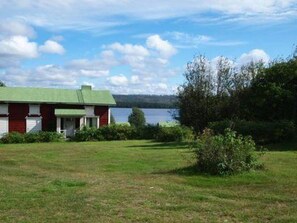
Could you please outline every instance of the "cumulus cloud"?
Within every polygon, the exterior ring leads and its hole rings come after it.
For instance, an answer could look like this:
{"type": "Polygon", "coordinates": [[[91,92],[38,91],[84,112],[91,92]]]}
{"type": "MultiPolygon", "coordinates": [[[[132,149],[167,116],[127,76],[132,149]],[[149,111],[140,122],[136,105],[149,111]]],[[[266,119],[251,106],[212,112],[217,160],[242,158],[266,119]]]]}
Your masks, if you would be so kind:
{"type": "Polygon", "coordinates": [[[254,49],[247,53],[244,53],[239,57],[238,62],[241,66],[242,65],[252,62],[258,62],[262,61],[264,63],[268,63],[270,59],[269,55],[263,50],[261,49],[254,49]]]}
{"type": "Polygon", "coordinates": [[[22,21],[10,20],[4,20],[0,21],[0,36],[25,36],[29,38],[32,38],[36,36],[36,34],[33,28],[27,24],[22,21]]]}
{"type": "Polygon", "coordinates": [[[44,53],[55,54],[59,54],[61,55],[65,53],[65,50],[63,46],[57,42],[52,40],[47,40],[43,45],[39,46],[39,51],[44,53]]]}
{"type": "Polygon", "coordinates": [[[0,75],[1,79],[10,86],[20,85],[31,86],[73,86],[77,84],[77,78],[79,74],[77,72],[65,69],[61,67],[49,64],[51,65],[48,65],[39,66],[35,68],[26,70],[18,68],[10,68],[5,70],[4,74],[0,75]]]}
{"type": "Polygon", "coordinates": [[[131,55],[135,56],[144,57],[149,55],[149,51],[144,47],[140,45],[125,44],[115,43],[114,43],[110,45],[109,44],[108,48],[115,51],[119,52],[126,55],[131,55]]]}
{"type": "Polygon", "coordinates": [[[34,42],[30,42],[27,37],[23,36],[11,36],[11,37],[4,39],[0,40],[0,57],[8,57],[27,58],[36,58],[38,55],[37,44],[34,42]]]}
{"type": "Polygon", "coordinates": [[[128,82],[128,78],[125,75],[121,74],[119,75],[113,76],[107,79],[111,85],[116,86],[127,86],[129,81],[128,82]]]}
{"type": "Polygon", "coordinates": [[[159,35],[153,35],[148,37],[146,43],[148,47],[148,48],[157,50],[160,54],[161,57],[166,59],[171,57],[177,53],[177,51],[167,40],[163,40],[159,35]]]}

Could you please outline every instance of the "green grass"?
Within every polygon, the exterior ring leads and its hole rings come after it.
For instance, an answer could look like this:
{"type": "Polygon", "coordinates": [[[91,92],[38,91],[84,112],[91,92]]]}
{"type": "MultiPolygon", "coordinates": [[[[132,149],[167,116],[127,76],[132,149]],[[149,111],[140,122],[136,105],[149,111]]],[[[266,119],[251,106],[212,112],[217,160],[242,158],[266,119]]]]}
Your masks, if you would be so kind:
{"type": "Polygon", "coordinates": [[[146,141],[119,141],[117,142],[60,143],[36,144],[0,145],[0,222],[7,222],[297,222],[297,153],[293,151],[279,151],[268,152],[261,158],[267,168],[263,171],[256,171],[228,177],[215,177],[195,174],[189,166],[193,156],[184,144],[163,144],[146,141]]]}

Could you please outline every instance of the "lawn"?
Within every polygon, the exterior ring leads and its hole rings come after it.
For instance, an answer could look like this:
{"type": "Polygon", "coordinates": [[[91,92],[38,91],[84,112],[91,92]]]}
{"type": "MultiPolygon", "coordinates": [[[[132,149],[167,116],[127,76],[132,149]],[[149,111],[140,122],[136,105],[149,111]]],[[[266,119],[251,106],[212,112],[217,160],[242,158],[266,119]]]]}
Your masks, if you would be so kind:
{"type": "Polygon", "coordinates": [[[28,144],[12,145],[0,145],[0,222],[7,222],[297,222],[297,149],[296,144],[292,144],[289,151],[277,151],[277,146],[273,146],[274,152],[268,152],[261,158],[266,166],[266,170],[241,174],[236,176],[224,177],[207,176],[194,174],[187,166],[191,165],[192,155],[184,144],[161,144],[143,140],[139,141],[134,141],[71,143],[28,144]]]}

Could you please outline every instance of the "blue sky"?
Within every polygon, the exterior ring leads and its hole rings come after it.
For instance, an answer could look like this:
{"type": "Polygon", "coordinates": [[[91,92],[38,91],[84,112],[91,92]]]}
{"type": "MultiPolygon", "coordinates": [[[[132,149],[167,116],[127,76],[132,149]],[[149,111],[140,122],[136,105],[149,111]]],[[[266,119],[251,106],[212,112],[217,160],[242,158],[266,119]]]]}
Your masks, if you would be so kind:
{"type": "Polygon", "coordinates": [[[211,61],[222,55],[234,60],[239,64],[260,60],[267,62],[278,57],[287,57],[292,53],[297,43],[297,0],[263,0],[258,2],[249,0],[189,0],[179,1],[153,0],[147,1],[127,0],[123,1],[107,0],[103,1],[89,0],[76,1],[72,0],[53,0],[49,1],[39,0],[14,0],[6,1],[0,0],[0,79],[10,86],[58,87],[69,88],[77,88],[83,84],[90,84],[97,89],[110,89],[113,93],[126,94],[174,94],[178,86],[184,82],[183,75],[186,63],[192,59],[194,55],[205,54],[211,61]]]}

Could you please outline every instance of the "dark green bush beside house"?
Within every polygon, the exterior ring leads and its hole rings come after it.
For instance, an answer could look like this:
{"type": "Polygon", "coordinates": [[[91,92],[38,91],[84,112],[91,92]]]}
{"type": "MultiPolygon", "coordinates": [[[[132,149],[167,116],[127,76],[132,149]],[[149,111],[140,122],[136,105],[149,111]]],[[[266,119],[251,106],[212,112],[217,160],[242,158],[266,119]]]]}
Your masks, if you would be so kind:
{"type": "Polygon", "coordinates": [[[84,128],[81,130],[76,132],[74,139],[76,141],[101,141],[118,140],[141,139],[150,139],[162,142],[179,141],[189,140],[193,139],[193,133],[190,128],[180,126],[168,127],[161,127],[157,125],[147,125],[140,128],[137,128],[133,126],[125,125],[120,125],[116,124],[116,125],[105,126],[101,128],[97,129],[89,128],[84,128]]]}
{"type": "Polygon", "coordinates": [[[22,134],[17,132],[10,132],[12,133],[7,133],[3,135],[4,136],[0,139],[0,143],[8,144],[19,143],[28,143],[47,142],[56,142],[63,141],[64,139],[64,135],[60,133],[54,132],[46,132],[30,133],[26,133],[22,134]]]}
{"type": "Polygon", "coordinates": [[[213,122],[208,125],[209,128],[213,130],[217,134],[222,134],[226,128],[230,128],[235,131],[245,136],[251,136],[257,143],[261,144],[274,143],[283,141],[293,139],[296,133],[296,129],[294,123],[291,121],[283,120],[270,122],[258,121],[254,121],[236,120],[232,121],[228,120],[213,122]]]}

